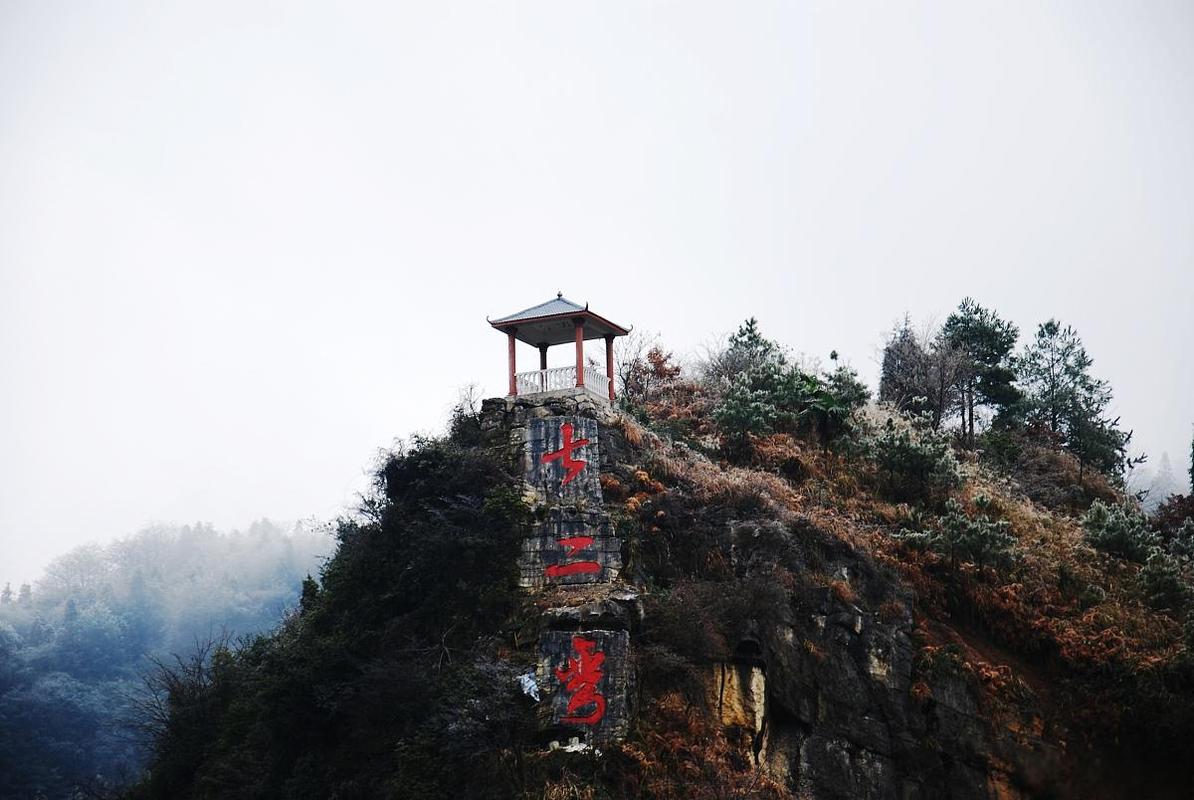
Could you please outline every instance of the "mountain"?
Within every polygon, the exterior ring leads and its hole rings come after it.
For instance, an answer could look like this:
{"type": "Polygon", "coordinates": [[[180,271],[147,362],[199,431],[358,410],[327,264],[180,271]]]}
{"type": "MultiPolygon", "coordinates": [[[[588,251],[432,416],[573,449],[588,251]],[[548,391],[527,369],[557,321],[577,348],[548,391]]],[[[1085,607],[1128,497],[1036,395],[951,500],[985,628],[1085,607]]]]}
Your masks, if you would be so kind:
{"type": "Polygon", "coordinates": [[[420,438],[385,458],[359,511],[338,524],[336,552],[277,630],[234,646],[224,642],[155,674],[161,709],[148,773],[129,798],[630,798],[872,798],[1185,797],[1194,774],[1194,665],[1184,616],[1190,601],[1184,497],[1158,522],[1131,505],[1110,473],[1099,473],[1032,427],[994,429],[972,450],[915,416],[871,404],[847,377],[781,374],[782,403],[736,379],[685,378],[676,370],[618,410],[583,391],[485,401],[481,409],[458,408],[446,437],[420,438]]]}

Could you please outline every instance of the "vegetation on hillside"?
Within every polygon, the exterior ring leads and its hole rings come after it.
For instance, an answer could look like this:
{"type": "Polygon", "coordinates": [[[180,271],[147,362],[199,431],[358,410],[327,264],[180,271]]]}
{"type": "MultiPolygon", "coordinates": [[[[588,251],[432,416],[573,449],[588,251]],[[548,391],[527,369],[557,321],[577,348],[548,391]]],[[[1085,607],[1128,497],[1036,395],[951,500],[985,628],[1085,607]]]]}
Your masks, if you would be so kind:
{"type": "MultiPolygon", "coordinates": [[[[156,675],[154,763],[132,797],[786,797],[791,790],[752,769],[750,733],[711,723],[700,680],[709,663],[752,657],[763,631],[790,628],[792,610],[812,595],[886,620],[910,615],[918,647],[916,696],[928,703],[932,675],[945,669],[968,677],[994,716],[1011,707],[1035,716],[1084,768],[1073,771],[1071,791],[1168,793],[1190,777],[1184,749],[1194,733],[1194,621],[1190,615],[1194,501],[1177,495],[1147,516],[1123,487],[1130,435],[1105,414],[1111,397],[1074,331],[1050,320],[1019,350],[1017,327],[969,299],[936,332],[916,333],[905,323],[887,341],[877,402],[834,353],[827,370],[797,360],[750,319],[699,363],[681,364],[659,344],[641,343],[620,366],[625,416],[601,435],[615,463],[602,474],[603,494],[627,546],[626,576],[644,589],[645,616],[635,638],[638,713],[629,739],[595,759],[548,752],[517,678],[534,665],[539,600],[516,591],[516,551],[529,521],[505,442],[489,439],[471,408],[457,408],[447,437],[420,440],[382,459],[374,488],[354,515],[339,521],[337,554],[304,590],[300,609],[273,632],[237,646],[222,643],[156,675]]],[[[806,640],[813,661],[825,655],[806,640]]]]}
{"type": "MultiPolygon", "coordinates": [[[[919,617],[973,629],[983,640],[1023,656],[1026,669],[1055,689],[1047,706],[1058,722],[1073,726],[1077,742],[1099,752],[1129,752],[1150,768],[1182,770],[1180,754],[1194,731],[1194,617],[1190,617],[1194,499],[1172,495],[1149,517],[1124,489],[1124,471],[1141,460],[1129,454],[1130,433],[1106,415],[1112,388],[1092,375],[1093,363],[1074,330],[1051,320],[1039,326],[1035,338],[1016,352],[1017,328],[967,299],[940,329],[918,335],[907,321],[892,334],[885,346],[878,407],[857,411],[829,437],[812,437],[795,425],[760,427],[750,417],[710,414],[734,396],[722,382],[708,379],[713,360],[625,399],[637,418],[722,462],[721,474],[773,475],[784,479],[784,488],[769,495],[776,504],[806,516],[900,575],[915,590],[919,617]]],[[[728,340],[728,353],[760,334],[753,319],[728,340]]],[[[762,395],[754,419],[771,417],[774,400],[762,395]]],[[[779,348],[773,344],[751,346],[756,353],[779,348]]],[[[649,360],[640,369],[657,370],[649,360]]]]}

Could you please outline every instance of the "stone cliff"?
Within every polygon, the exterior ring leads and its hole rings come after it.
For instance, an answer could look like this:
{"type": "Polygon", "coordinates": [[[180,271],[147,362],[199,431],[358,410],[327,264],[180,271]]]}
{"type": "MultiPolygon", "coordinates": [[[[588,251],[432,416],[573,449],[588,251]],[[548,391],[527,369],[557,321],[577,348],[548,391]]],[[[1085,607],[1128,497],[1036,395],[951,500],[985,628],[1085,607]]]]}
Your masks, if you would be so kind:
{"type": "Polygon", "coordinates": [[[481,426],[518,460],[537,520],[522,552],[521,578],[538,611],[540,663],[536,675],[546,736],[603,744],[623,741],[663,698],[676,693],[716,728],[746,764],[780,793],[817,798],[1023,798],[1057,791],[1064,783],[1064,742],[1060,732],[1046,728],[1028,692],[995,694],[965,663],[971,645],[959,632],[914,618],[911,593],[893,572],[806,516],[778,507],[747,486],[746,500],[701,490],[717,468],[695,452],[656,438],[594,398],[581,393],[543,399],[495,399],[484,403],[481,426]],[[606,669],[579,708],[564,677],[584,636],[604,655],[606,669]],[[650,654],[669,648],[684,654],[686,678],[671,687],[657,676],[639,674],[653,668],[650,654]],[[667,626],[685,626],[684,615],[723,640],[710,647],[677,645],[667,626]],[[544,461],[567,447],[560,430],[587,443],[574,451],[587,462],[565,483],[567,457],[544,461]],[[674,558],[689,559],[698,554],[711,567],[678,568],[674,558]],[[658,570],[661,540],[672,550],[670,565],[658,570]],[[717,603],[742,609],[727,626],[717,603]],[[690,603],[682,595],[694,585],[709,593],[690,603]],[[599,723],[593,715],[595,694],[604,696],[599,723]],[[569,571],[569,563],[592,563],[591,571],[569,571]],[[724,622],[709,626],[709,615],[724,622]]]}

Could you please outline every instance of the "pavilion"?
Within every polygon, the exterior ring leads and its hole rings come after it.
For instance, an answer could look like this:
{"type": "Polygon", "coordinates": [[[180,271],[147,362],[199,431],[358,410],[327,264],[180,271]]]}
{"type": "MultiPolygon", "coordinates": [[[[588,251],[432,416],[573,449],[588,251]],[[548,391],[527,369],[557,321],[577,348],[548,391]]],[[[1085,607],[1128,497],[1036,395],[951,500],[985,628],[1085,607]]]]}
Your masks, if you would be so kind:
{"type": "Polygon", "coordinates": [[[612,402],[615,398],[613,341],[616,337],[629,334],[629,330],[590,311],[587,303],[582,307],[558,294],[555,298],[513,314],[489,321],[492,327],[508,335],[509,396],[515,396],[567,390],[583,389],[612,402]],[[584,356],[584,340],[604,339],[606,346],[606,374],[602,375],[597,371],[586,366],[584,356]],[[550,346],[569,342],[575,343],[575,366],[547,369],[547,351],[550,346]],[[516,340],[539,348],[540,362],[538,371],[518,373],[516,366],[516,340]]]}

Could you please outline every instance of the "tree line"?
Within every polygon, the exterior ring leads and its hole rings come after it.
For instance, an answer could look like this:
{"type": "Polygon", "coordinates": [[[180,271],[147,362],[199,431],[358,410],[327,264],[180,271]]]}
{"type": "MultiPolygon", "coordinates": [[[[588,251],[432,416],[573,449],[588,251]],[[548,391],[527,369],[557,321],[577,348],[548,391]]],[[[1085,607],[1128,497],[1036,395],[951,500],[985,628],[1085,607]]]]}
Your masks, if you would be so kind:
{"type": "Polygon", "coordinates": [[[934,431],[957,422],[957,441],[966,448],[978,447],[983,429],[995,433],[985,444],[1000,445],[1000,436],[1024,437],[1070,454],[1077,461],[1080,485],[1090,468],[1119,481],[1127,468],[1144,460],[1128,453],[1132,434],[1108,413],[1113,397],[1110,384],[1092,373],[1093,362],[1076,330],[1052,318],[1038,325],[1033,337],[1018,349],[1020,328],[994,311],[967,297],[941,326],[917,331],[907,318],[890,334],[884,346],[878,398],[908,412],[922,415],[934,431]]]}

